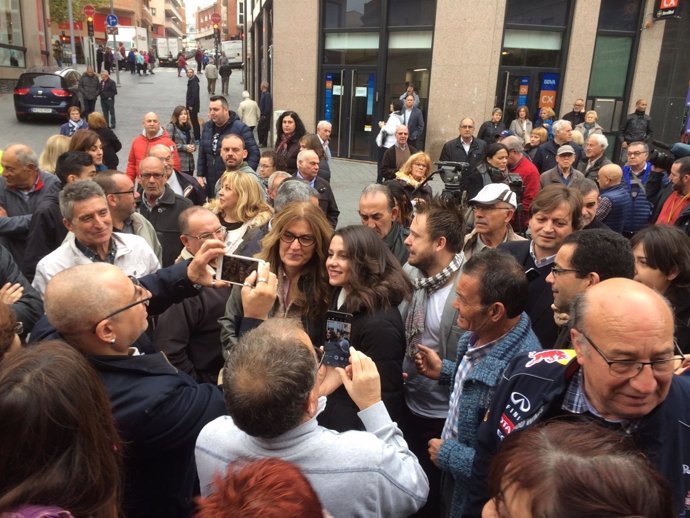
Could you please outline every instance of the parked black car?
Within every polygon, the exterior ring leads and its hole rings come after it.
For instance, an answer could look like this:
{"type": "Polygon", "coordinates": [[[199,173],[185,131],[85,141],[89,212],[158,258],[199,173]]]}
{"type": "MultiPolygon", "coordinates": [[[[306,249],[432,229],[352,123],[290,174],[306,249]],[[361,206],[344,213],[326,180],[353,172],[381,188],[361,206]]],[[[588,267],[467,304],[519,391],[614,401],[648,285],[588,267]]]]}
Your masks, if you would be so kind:
{"type": "Polygon", "coordinates": [[[16,118],[20,121],[25,121],[31,116],[57,116],[68,119],[68,107],[75,105],[81,106],[80,97],[78,91],[78,85],[81,74],[73,68],[40,67],[31,69],[21,75],[14,90],[14,101],[16,118]]]}

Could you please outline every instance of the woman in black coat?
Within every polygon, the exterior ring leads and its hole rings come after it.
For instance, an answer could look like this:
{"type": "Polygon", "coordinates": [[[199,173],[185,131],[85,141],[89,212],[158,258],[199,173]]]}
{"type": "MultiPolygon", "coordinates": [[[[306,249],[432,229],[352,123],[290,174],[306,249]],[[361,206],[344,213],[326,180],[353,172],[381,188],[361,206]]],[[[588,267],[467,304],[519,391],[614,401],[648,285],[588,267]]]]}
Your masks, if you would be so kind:
{"type": "Polygon", "coordinates": [[[276,137],[275,150],[277,154],[283,157],[286,163],[286,171],[293,175],[297,170],[297,156],[300,150],[300,140],[306,133],[305,127],[298,114],[293,111],[285,111],[279,117],[276,124],[276,137]]]}
{"type": "MultiPolygon", "coordinates": [[[[353,315],[349,340],[351,346],[370,357],[375,363],[380,374],[382,399],[392,419],[400,423],[404,404],[403,391],[402,364],[406,348],[406,340],[403,322],[397,307],[399,303],[412,295],[412,285],[399,263],[381,239],[369,228],[359,225],[352,225],[337,230],[330,242],[326,266],[331,286],[336,287],[332,300],[331,309],[353,315]]],[[[341,432],[356,429],[362,430],[363,426],[357,415],[359,410],[342,386],[329,396],[325,410],[318,417],[318,424],[341,432]]]]}
{"type": "Polygon", "coordinates": [[[116,170],[119,164],[119,159],[116,153],[121,150],[122,145],[115,133],[108,127],[104,117],[100,112],[94,112],[88,115],[88,128],[98,134],[103,148],[103,164],[109,169],[116,170]]]}
{"type": "Polygon", "coordinates": [[[496,107],[492,111],[491,120],[485,122],[481,125],[476,138],[486,141],[487,145],[497,142],[497,135],[498,135],[507,129],[505,125],[501,120],[503,114],[501,109],[496,107]]]}

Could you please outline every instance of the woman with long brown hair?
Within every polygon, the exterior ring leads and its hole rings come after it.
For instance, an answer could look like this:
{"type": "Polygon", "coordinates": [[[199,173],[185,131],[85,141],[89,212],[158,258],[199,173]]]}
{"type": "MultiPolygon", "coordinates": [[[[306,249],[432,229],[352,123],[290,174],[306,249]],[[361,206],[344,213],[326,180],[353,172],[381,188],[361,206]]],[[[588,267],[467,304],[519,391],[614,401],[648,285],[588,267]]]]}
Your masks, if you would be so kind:
{"type": "Polygon", "coordinates": [[[47,516],[117,518],[121,480],[120,467],[120,441],[114,426],[108,398],[99,377],[81,353],[61,341],[50,341],[15,353],[5,358],[0,365],[0,475],[0,516],[7,512],[12,517],[34,516],[37,510],[53,511],[47,516]]]}
{"type": "MultiPolygon", "coordinates": [[[[325,266],[328,248],[332,234],[332,230],[322,211],[312,203],[290,203],[273,218],[271,230],[262,240],[262,250],[254,256],[270,263],[271,270],[278,277],[278,296],[270,316],[278,316],[299,318],[315,346],[323,345],[325,330],[325,314],[329,304],[331,292],[325,266]]],[[[239,322],[244,313],[239,289],[234,289],[227,303],[225,316],[220,319],[221,327],[221,341],[225,349],[235,344],[239,338],[239,322]]]]}

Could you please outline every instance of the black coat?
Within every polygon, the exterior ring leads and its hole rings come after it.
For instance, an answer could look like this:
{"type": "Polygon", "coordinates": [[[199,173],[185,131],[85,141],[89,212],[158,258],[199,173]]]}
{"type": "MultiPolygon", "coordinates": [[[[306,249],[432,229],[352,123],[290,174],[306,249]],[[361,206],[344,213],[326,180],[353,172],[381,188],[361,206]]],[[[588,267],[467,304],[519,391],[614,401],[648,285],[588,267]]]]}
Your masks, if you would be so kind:
{"type": "MultiPolygon", "coordinates": [[[[401,164],[399,168],[396,159],[396,150],[397,146],[393,145],[384,152],[381,164],[381,175],[384,179],[389,180],[393,179],[397,171],[399,171],[403,164],[401,164]]],[[[412,146],[408,146],[410,156],[416,153],[417,149],[412,146]]]]}
{"type": "MultiPolygon", "coordinates": [[[[382,399],[393,421],[400,422],[404,403],[403,396],[402,364],[406,346],[406,341],[403,322],[397,307],[378,310],[372,313],[354,312],[352,322],[351,343],[354,348],[370,357],[375,363],[380,374],[382,399]]],[[[357,415],[359,410],[342,386],[329,396],[325,410],[318,417],[319,424],[327,428],[343,432],[349,430],[364,430],[363,425],[357,415]]],[[[335,309],[336,301],[331,308],[335,309]]],[[[337,301],[337,293],[333,300],[337,301]]]]}
{"type": "Polygon", "coordinates": [[[24,327],[23,335],[31,331],[35,323],[39,320],[43,313],[43,302],[40,295],[31,285],[21,272],[8,249],[0,245],[0,287],[6,283],[14,284],[19,283],[23,288],[23,294],[19,300],[9,306],[15,315],[18,322],[22,322],[24,327]]]}
{"type": "Polygon", "coordinates": [[[151,209],[141,200],[138,210],[152,225],[155,230],[163,251],[162,266],[165,267],[173,264],[183,248],[180,238],[178,219],[181,212],[194,204],[187,199],[175,194],[170,187],[166,185],[165,191],[158,201],[157,205],[151,209]]]}
{"type": "Polygon", "coordinates": [[[477,134],[477,138],[484,141],[488,144],[491,144],[497,142],[497,136],[501,133],[507,129],[504,123],[500,121],[498,123],[494,123],[491,121],[486,121],[481,125],[477,134]]]}
{"type": "Polygon", "coordinates": [[[198,113],[200,109],[200,99],[199,95],[200,89],[200,82],[198,76],[194,75],[192,78],[188,79],[186,95],[186,107],[190,110],[192,110],[198,113]]]}
{"type": "Polygon", "coordinates": [[[466,153],[460,137],[444,143],[440,157],[440,161],[466,162],[470,164],[470,170],[474,169],[476,165],[484,159],[486,150],[486,142],[474,137],[469,147],[469,152],[466,153]]]}
{"type": "Polygon", "coordinates": [[[206,201],[206,193],[204,188],[202,188],[197,179],[191,175],[176,171],[174,173],[183,190],[184,197],[190,200],[195,205],[203,205],[206,201]]]}
{"type": "Polygon", "coordinates": [[[552,308],[553,300],[553,294],[550,286],[545,280],[551,270],[552,264],[537,268],[529,252],[531,241],[515,241],[500,244],[498,248],[507,251],[517,259],[518,263],[522,265],[525,272],[533,268],[539,274],[529,282],[528,298],[525,310],[532,323],[532,329],[537,336],[543,348],[550,349],[555,346],[558,336],[558,328],[554,321],[552,308]]]}
{"type": "Polygon", "coordinates": [[[93,130],[98,134],[103,146],[103,163],[110,169],[116,170],[119,164],[119,159],[116,153],[121,150],[122,145],[115,133],[109,128],[106,127],[93,130]]]}

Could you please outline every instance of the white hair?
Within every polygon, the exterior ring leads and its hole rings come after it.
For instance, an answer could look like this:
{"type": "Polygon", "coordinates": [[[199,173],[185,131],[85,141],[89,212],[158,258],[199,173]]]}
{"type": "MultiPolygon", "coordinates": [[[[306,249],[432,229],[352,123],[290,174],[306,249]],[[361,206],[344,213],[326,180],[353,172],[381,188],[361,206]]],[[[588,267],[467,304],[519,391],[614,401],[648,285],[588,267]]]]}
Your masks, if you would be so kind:
{"type": "Polygon", "coordinates": [[[601,146],[602,146],[605,151],[609,144],[609,143],[607,138],[604,135],[600,134],[594,134],[590,135],[588,140],[593,138],[595,142],[601,146]]]}
{"type": "Polygon", "coordinates": [[[572,130],[572,125],[570,121],[562,119],[559,119],[553,123],[552,129],[554,134],[556,134],[560,132],[564,129],[565,125],[569,125],[572,130]]]}

